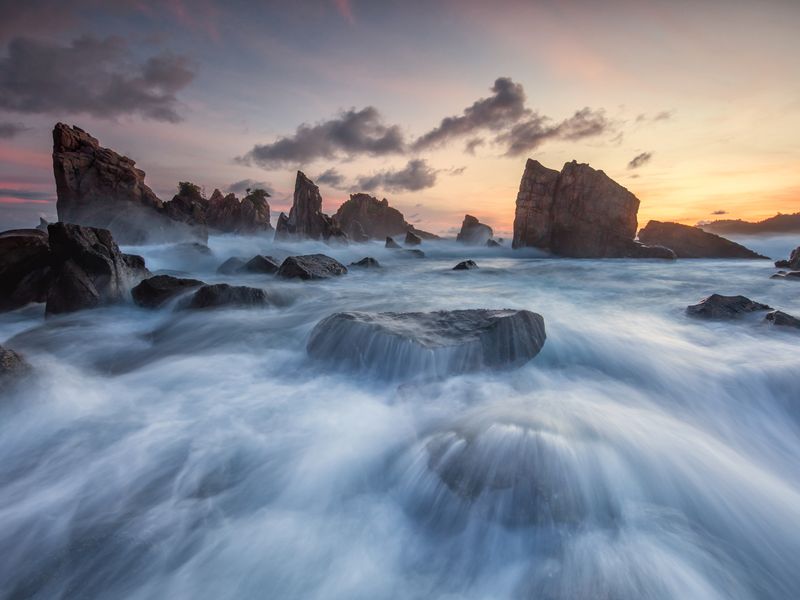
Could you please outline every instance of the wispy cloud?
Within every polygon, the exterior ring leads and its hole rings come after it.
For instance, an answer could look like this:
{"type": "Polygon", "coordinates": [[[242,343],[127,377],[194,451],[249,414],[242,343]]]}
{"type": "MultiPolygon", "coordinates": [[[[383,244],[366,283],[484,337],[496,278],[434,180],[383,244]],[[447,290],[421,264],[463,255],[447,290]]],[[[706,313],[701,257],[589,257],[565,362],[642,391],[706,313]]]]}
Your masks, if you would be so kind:
{"type": "Polygon", "coordinates": [[[650,152],[642,152],[629,161],[627,167],[629,170],[638,169],[651,161],[653,154],[650,152]]]}

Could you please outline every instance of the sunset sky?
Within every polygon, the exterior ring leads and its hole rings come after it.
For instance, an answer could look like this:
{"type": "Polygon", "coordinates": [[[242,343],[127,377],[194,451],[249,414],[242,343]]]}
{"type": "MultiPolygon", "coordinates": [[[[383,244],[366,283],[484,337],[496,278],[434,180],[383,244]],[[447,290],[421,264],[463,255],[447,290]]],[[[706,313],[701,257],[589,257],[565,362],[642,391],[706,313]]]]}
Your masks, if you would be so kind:
{"type": "Polygon", "coordinates": [[[289,204],[297,167],[321,185],[325,211],[332,212],[355,190],[386,198],[420,228],[443,233],[458,225],[467,211],[493,226],[501,237],[511,230],[516,192],[528,156],[556,169],[572,158],[603,170],[641,198],[640,225],[652,218],[690,223],[715,218],[758,219],[800,208],[800,1],[550,1],[546,2],[297,0],[282,2],[135,0],[115,1],[0,0],[0,228],[34,226],[41,215],[55,220],[55,194],[50,153],[52,126],[58,121],[78,125],[115,150],[134,158],[161,199],[170,199],[179,180],[191,180],[206,188],[240,191],[249,184],[264,185],[272,194],[273,221],[289,204]]]}

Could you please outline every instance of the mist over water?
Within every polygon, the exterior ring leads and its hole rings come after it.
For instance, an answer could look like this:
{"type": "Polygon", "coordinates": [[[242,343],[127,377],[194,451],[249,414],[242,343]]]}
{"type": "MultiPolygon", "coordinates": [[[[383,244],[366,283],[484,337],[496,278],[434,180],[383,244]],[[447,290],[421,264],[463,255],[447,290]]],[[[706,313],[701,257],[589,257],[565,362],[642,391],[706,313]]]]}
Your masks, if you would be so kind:
{"type": "MultiPolygon", "coordinates": [[[[44,320],[39,306],[0,315],[0,337],[37,367],[35,377],[0,403],[0,598],[288,598],[787,599],[800,591],[800,365],[798,333],[767,326],[759,315],[733,323],[690,320],[683,310],[711,293],[740,294],[800,316],[800,283],[768,279],[774,270],[768,261],[541,260],[536,253],[425,243],[426,259],[406,258],[377,244],[331,247],[320,244],[276,244],[254,238],[212,237],[212,256],[166,246],[127,249],[144,255],[151,271],[183,272],[210,283],[224,281],[266,288],[278,307],[197,311],[139,309],[131,303],[44,320]],[[315,323],[337,311],[421,311],[466,308],[525,308],[544,315],[548,340],[538,356],[520,369],[405,382],[342,370],[306,356],[306,342],[315,323]],[[352,268],[347,276],[319,282],[284,282],[265,275],[217,275],[214,270],[225,258],[263,253],[276,257],[321,251],[347,263],[372,255],[384,266],[378,270],[352,268]],[[470,257],[480,264],[477,271],[451,271],[453,264],[470,257]]],[[[749,240],[749,245],[776,258],[786,256],[797,240],[749,240]]]]}

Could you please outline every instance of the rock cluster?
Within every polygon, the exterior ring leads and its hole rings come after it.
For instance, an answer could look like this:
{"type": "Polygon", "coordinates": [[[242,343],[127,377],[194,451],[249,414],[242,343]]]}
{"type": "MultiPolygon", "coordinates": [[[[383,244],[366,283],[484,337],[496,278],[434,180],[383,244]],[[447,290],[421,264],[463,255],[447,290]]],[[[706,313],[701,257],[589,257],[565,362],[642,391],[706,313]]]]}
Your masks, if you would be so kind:
{"type": "Polygon", "coordinates": [[[288,216],[281,212],[276,227],[275,240],[299,240],[306,239],[327,241],[336,240],[346,240],[348,236],[339,228],[334,219],[322,212],[322,198],[318,187],[299,170],[297,173],[292,207],[288,216]]]}
{"type": "Polygon", "coordinates": [[[480,222],[476,217],[467,214],[464,218],[460,231],[457,236],[457,241],[470,245],[490,245],[489,242],[492,241],[493,231],[491,227],[480,222]]]}
{"type": "Polygon", "coordinates": [[[208,226],[216,230],[223,232],[245,234],[252,234],[264,231],[271,231],[272,227],[270,223],[270,207],[267,200],[269,194],[264,190],[259,189],[249,190],[243,199],[239,200],[235,194],[231,193],[224,195],[216,188],[208,201],[206,216],[208,226]]]}
{"type": "Polygon", "coordinates": [[[649,245],[654,245],[666,247],[672,250],[678,258],[733,258],[764,259],[765,257],[739,244],[712,233],[707,232],[697,227],[670,222],[663,222],[652,220],[638,233],[639,242],[649,245]]]}

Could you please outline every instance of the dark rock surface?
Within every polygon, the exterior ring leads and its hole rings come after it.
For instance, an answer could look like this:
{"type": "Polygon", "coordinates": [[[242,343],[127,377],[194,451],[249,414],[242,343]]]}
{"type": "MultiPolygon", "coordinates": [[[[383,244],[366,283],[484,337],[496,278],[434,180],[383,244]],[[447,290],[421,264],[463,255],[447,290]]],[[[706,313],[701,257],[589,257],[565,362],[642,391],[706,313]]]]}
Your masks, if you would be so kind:
{"type": "Polygon", "coordinates": [[[241,269],[242,271],[250,273],[273,274],[279,270],[279,265],[273,257],[261,255],[256,255],[244,264],[241,269]]]}
{"type": "Polygon", "coordinates": [[[356,262],[352,262],[351,265],[352,266],[364,268],[380,268],[379,262],[375,259],[371,257],[366,257],[356,262]]]}
{"type": "Polygon", "coordinates": [[[399,249],[402,247],[390,237],[387,237],[385,243],[385,248],[395,249],[399,249]]]}
{"type": "Polygon", "coordinates": [[[776,326],[787,327],[800,329],[800,319],[778,310],[768,313],[764,319],[776,326]]]}
{"type": "Polygon", "coordinates": [[[307,239],[328,241],[338,239],[346,240],[346,236],[332,218],[322,212],[322,199],[318,187],[299,170],[297,174],[292,207],[288,216],[281,213],[277,223],[275,235],[275,240],[298,240],[307,239]]]}
{"type": "Polygon", "coordinates": [[[356,241],[365,241],[369,239],[381,239],[392,236],[403,235],[411,227],[405,220],[403,214],[395,208],[391,207],[386,199],[381,200],[364,193],[350,194],[349,199],[342,204],[337,211],[334,218],[351,240],[356,241]]]}
{"type": "Polygon", "coordinates": [[[318,279],[324,279],[329,277],[342,275],[347,273],[347,268],[342,264],[329,256],[322,254],[311,254],[313,255],[290,256],[283,261],[277,274],[280,277],[289,279],[296,278],[307,280],[318,279]]]}
{"type": "Polygon", "coordinates": [[[459,263],[453,267],[453,270],[468,270],[477,269],[478,265],[472,260],[466,260],[459,263]]]}
{"type": "Polygon", "coordinates": [[[678,257],[674,251],[667,247],[655,245],[645,245],[635,240],[625,251],[619,258],[659,259],[674,260],[678,257]]]}
{"type": "Polygon", "coordinates": [[[480,223],[476,217],[466,214],[462,223],[461,229],[456,238],[459,242],[470,245],[489,245],[494,232],[490,226],[480,223]]]}
{"type": "Polygon", "coordinates": [[[326,360],[343,367],[369,372],[389,379],[411,377],[438,377],[492,368],[508,368],[520,366],[536,356],[544,344],[546,337],[543,318],[538,314],[523,310],[496,310],[474,309],[423,313],[375,313],[353,312],[336,313],[320,321],[312,331],[307,347],[308,353],[313,357],[326,360]]]}
{"type": "Polygon", "coordinates": [[[247,261],[245,259],[238,257],[231,257],[222,263],[217,269],[217,273],[222,274],[233,274],[238,272],[242,270],[247,261]]]}
{"type": "Polygon", "coordinates": [[[752,312],[772,310],[771,306],[756,302],[744,296],[739,295],[735,296],[725,296],[717,294],[713,294],[697,304],[688,306],[686,312],[689,316],[708,319],[733,319],[752,312]]]}
{"type": "Polygon", "coordinates": [[[36,229],[22,229],[0,232],[0,311],[12,310],[30,303],[45,301],[50,281],[50,252],[47,232],[36,229]]]}
{"type": "Polygon", "coordinates": [[[233,286],[226,284],[216,284],[212,285],[204,285],[196,291],[186,306],[190,309],[200,309],[215,308],[224,306],[235,307],[263,306],[267,304],[267,294],[263,289],[244,286],[233,286]]]}
{"type": "Polygon", "coordinates": [[[205,285],[202,281],[194,279],[179,278],[168,275],[158,275],[144,280],[131,290],[131,294],[135,303],[141,307],[150,308],[157,308],[169,300],[195,288],[205,285]]]}
{"type": "Polygon", "coordinates": [[[788,260],[779,260],[774,263],[776,267],[794,270],[800,270],[800,246],[799,246],[792,251],[788,260]]]}
{"type": "Polygon", "coordinates": [[[750,259],[767,258],[741,245],[714,234],[695,227],[676,223],[655,221],[651,220],[646,226],[639,231],[638,239],[644,244],[661,246],[672,249],[678,258],[746,258],[750,259]]]}
{"type": "Polygon", "coordinates": [[[502,244],[493,239],[489,239],[488,241],[487,239],[486,246],[489,247],[502,247],[502,244]]]}
{"type": "Polygon", "coordinates": [[[788,272],[784,271],[779,271],[772,275],[770,279],[786,279],[791,280],[800,281],[800,271],[792,271],[788,272]]]}
{"type": "Polygon", "coordinates": [[[29,373],[31,369],[30,365],[25,360],[21,355],[11,349],[0,346],[0,390],[14,380],[29,373]]]}
{"type": "Polygon", "coordinates": [[[206,221],[209,227],[215,230],[227,233],[252,234],[273,230],[270,221],[270,207],[267,199],[269,195],[265,190],[257,189],[252,190],[240,201],[234,193],[224,195],[216,188],[207,202],[206,221]]]}
{"type": "Polygon", "coordinates": [[[422,239],[414,233],[409,230],[406,234],[404,242],[405,246],[416,246],[421,244],[422,239]]]}

